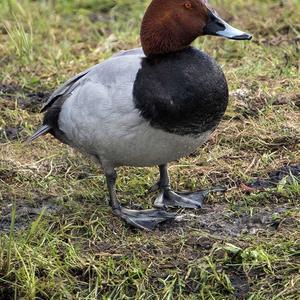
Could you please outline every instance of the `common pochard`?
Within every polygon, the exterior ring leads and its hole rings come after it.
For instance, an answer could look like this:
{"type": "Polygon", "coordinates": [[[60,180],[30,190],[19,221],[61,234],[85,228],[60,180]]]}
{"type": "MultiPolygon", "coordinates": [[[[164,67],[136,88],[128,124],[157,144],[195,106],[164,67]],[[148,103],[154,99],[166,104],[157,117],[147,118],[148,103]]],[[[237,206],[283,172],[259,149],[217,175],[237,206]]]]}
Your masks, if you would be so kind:
{"type": "Polygon", "coordinates": [[[171,190],[167,167],[168,163],[190,154],[206,142],[221,120],[228,103],[228,87],[224,74],[214,59],[207,54],[190,46],[197,37],[207,35],[214,35],[236,40],[250,40],[252,36],[230,26],[213,10],[205,0],[153,0],[145,13],[141,27],[141,48],[124,51],[94,66],[70,79],[53,93],[42,109],[45,113],[42,127],[31,137],[31,141],[42,135],[49,133],[62,142],[92,157],[101,165],[106,176],[109,194],[109,203],[114,213],[133,226],[151,231],[160,222],[174,218],[174,214],[167,211],[167,207],[202,208],[203,192],[187,193],[176,193],[171,190]],[[120,166],[135,166],[144,167],[158,165],[161,176],[156,186],[161,190],[155,201],[155,208],[148,210],[134,210],[123,207],[117,199],[115,184],[117,177],[116,168],[120,166]]]}

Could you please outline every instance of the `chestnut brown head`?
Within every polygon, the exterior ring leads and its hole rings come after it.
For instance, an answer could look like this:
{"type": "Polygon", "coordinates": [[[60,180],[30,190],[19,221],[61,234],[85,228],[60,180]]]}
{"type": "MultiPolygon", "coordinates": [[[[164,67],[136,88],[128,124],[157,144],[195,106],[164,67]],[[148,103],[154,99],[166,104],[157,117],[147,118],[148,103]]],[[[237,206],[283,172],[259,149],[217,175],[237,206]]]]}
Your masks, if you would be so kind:
{"type": "Polygon", "coordinates": [[[189,46],[198,36],[205,35],[217,35],[232,39],[251,39],[251,36],[232,27],[219,17],[208,5],[207,0],[153,0],[146,12],[143,19],[141,29],[141,39],[143,50],[147,56],[158,54],[162,54],[181,50],[189,46]]]}

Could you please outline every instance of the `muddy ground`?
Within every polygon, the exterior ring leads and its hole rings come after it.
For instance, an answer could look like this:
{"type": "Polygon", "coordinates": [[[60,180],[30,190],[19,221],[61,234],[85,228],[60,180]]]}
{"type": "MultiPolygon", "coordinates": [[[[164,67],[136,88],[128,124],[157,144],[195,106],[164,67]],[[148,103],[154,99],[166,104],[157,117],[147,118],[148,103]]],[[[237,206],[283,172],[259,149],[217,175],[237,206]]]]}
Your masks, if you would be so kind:
{"type": "MultiPolygon", "coordinates": [[[[293,210],[294,206],[282,203],[275,203],[267,206],[251,207],[251,211],[245,212],[245,208],[242,202],[236,202],[233,210],[232,205],[220,204],[205,204],[203,208],[199,211],[183,210],[179,210],[175,221],[161,226],[160,229],[164,231],[177,228],[188,227],[197,228],[221,238],[228,237],[237,237],[244,234],[254,235],[258,233],[270,232],[278,230],[283,223],[289,224],[298,227],[300,224],[300,218],[292,217],[287,217],[289,210],[293,210]]],[[[49,197],[36,196],[34,203],[29,205],[26,201],[18,201],[16,212],[15,230],[26,229],[37,216],[44,210],[47,215],[61,214],[64,209],[55,203],[55,198],[49,197]]],[[[285,166],[271,172],[268,178],[254,178],[253,181],[248,183],[238,182],[236,188],[241,190],[246,193],[259,193],[268,192],[268,189],[277,187],[284,178],[288,181],[293,180],[300,180],[300,165],[294,165],[290,166],[285,166]]],[[[7,205],[1,207],[0,231],[6,232],[10,231],[12,203],[7,199],[7,205]]],[[[13,180],[14,172],[0,172],[0,180],[7,181],[13,180]]],[[[293,199],[297,203],[300,199],[293,199]]]]}

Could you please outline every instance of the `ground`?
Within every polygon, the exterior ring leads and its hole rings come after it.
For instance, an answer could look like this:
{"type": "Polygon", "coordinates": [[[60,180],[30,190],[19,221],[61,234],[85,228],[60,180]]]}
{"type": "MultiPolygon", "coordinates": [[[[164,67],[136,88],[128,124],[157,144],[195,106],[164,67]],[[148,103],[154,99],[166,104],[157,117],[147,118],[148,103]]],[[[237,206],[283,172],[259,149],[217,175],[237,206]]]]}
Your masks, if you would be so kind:
{"type": "MultiPolygon", "coordinates": [[[[38,111],[53,89],[69,77],[123,49],[129,49],[139,45],[139,24],[148,1],[108,0],[64,1],[3,0],[0,5],[0,207],[0,299],[252,299],[300,299],[300,149],[299,145],[300,137],[300,2],[296,0],[276,1],[241,0],[210,1],[225,19],[238,28],[252,33],[254,37],[252,42],[234,42],[214,37],[202,37],[193,44],[214,56],[222,67],[227,77],[231,93],[230,104],[222,123],[208,143],[194,154],[171,164],[170,170],[173,188],[182,191],[202,188],[225,187],[228,191],[209,195],[202,210],[178,210],[176,221],[163,224],[153,232],[144,232],[130,228],[112,214],[108,206],[105,179],[102,172],[96,164],[49,136],[42,138],[29,145],[25,141],[39,125],[42,118],[38,111]]],[[[119,169],[118,193],[123,202],[132,207],[151,207],[155,194],[147,192],[158,176],[157,168],[124,168],[119,169]]]]}

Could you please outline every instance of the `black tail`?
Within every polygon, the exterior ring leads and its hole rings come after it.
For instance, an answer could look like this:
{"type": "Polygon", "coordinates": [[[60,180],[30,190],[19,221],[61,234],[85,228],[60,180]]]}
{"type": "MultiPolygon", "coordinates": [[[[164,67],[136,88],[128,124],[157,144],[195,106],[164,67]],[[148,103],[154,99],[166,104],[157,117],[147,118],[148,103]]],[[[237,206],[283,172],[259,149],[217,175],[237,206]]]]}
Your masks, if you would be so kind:
{"type": "Polygon", "coordinates": [[[27,141],[30,142],[34,141],[34,140],[43,135],[47,133],[51,130],[51,127],[48,125],[44,125],[40,127],[27,141]]]}

